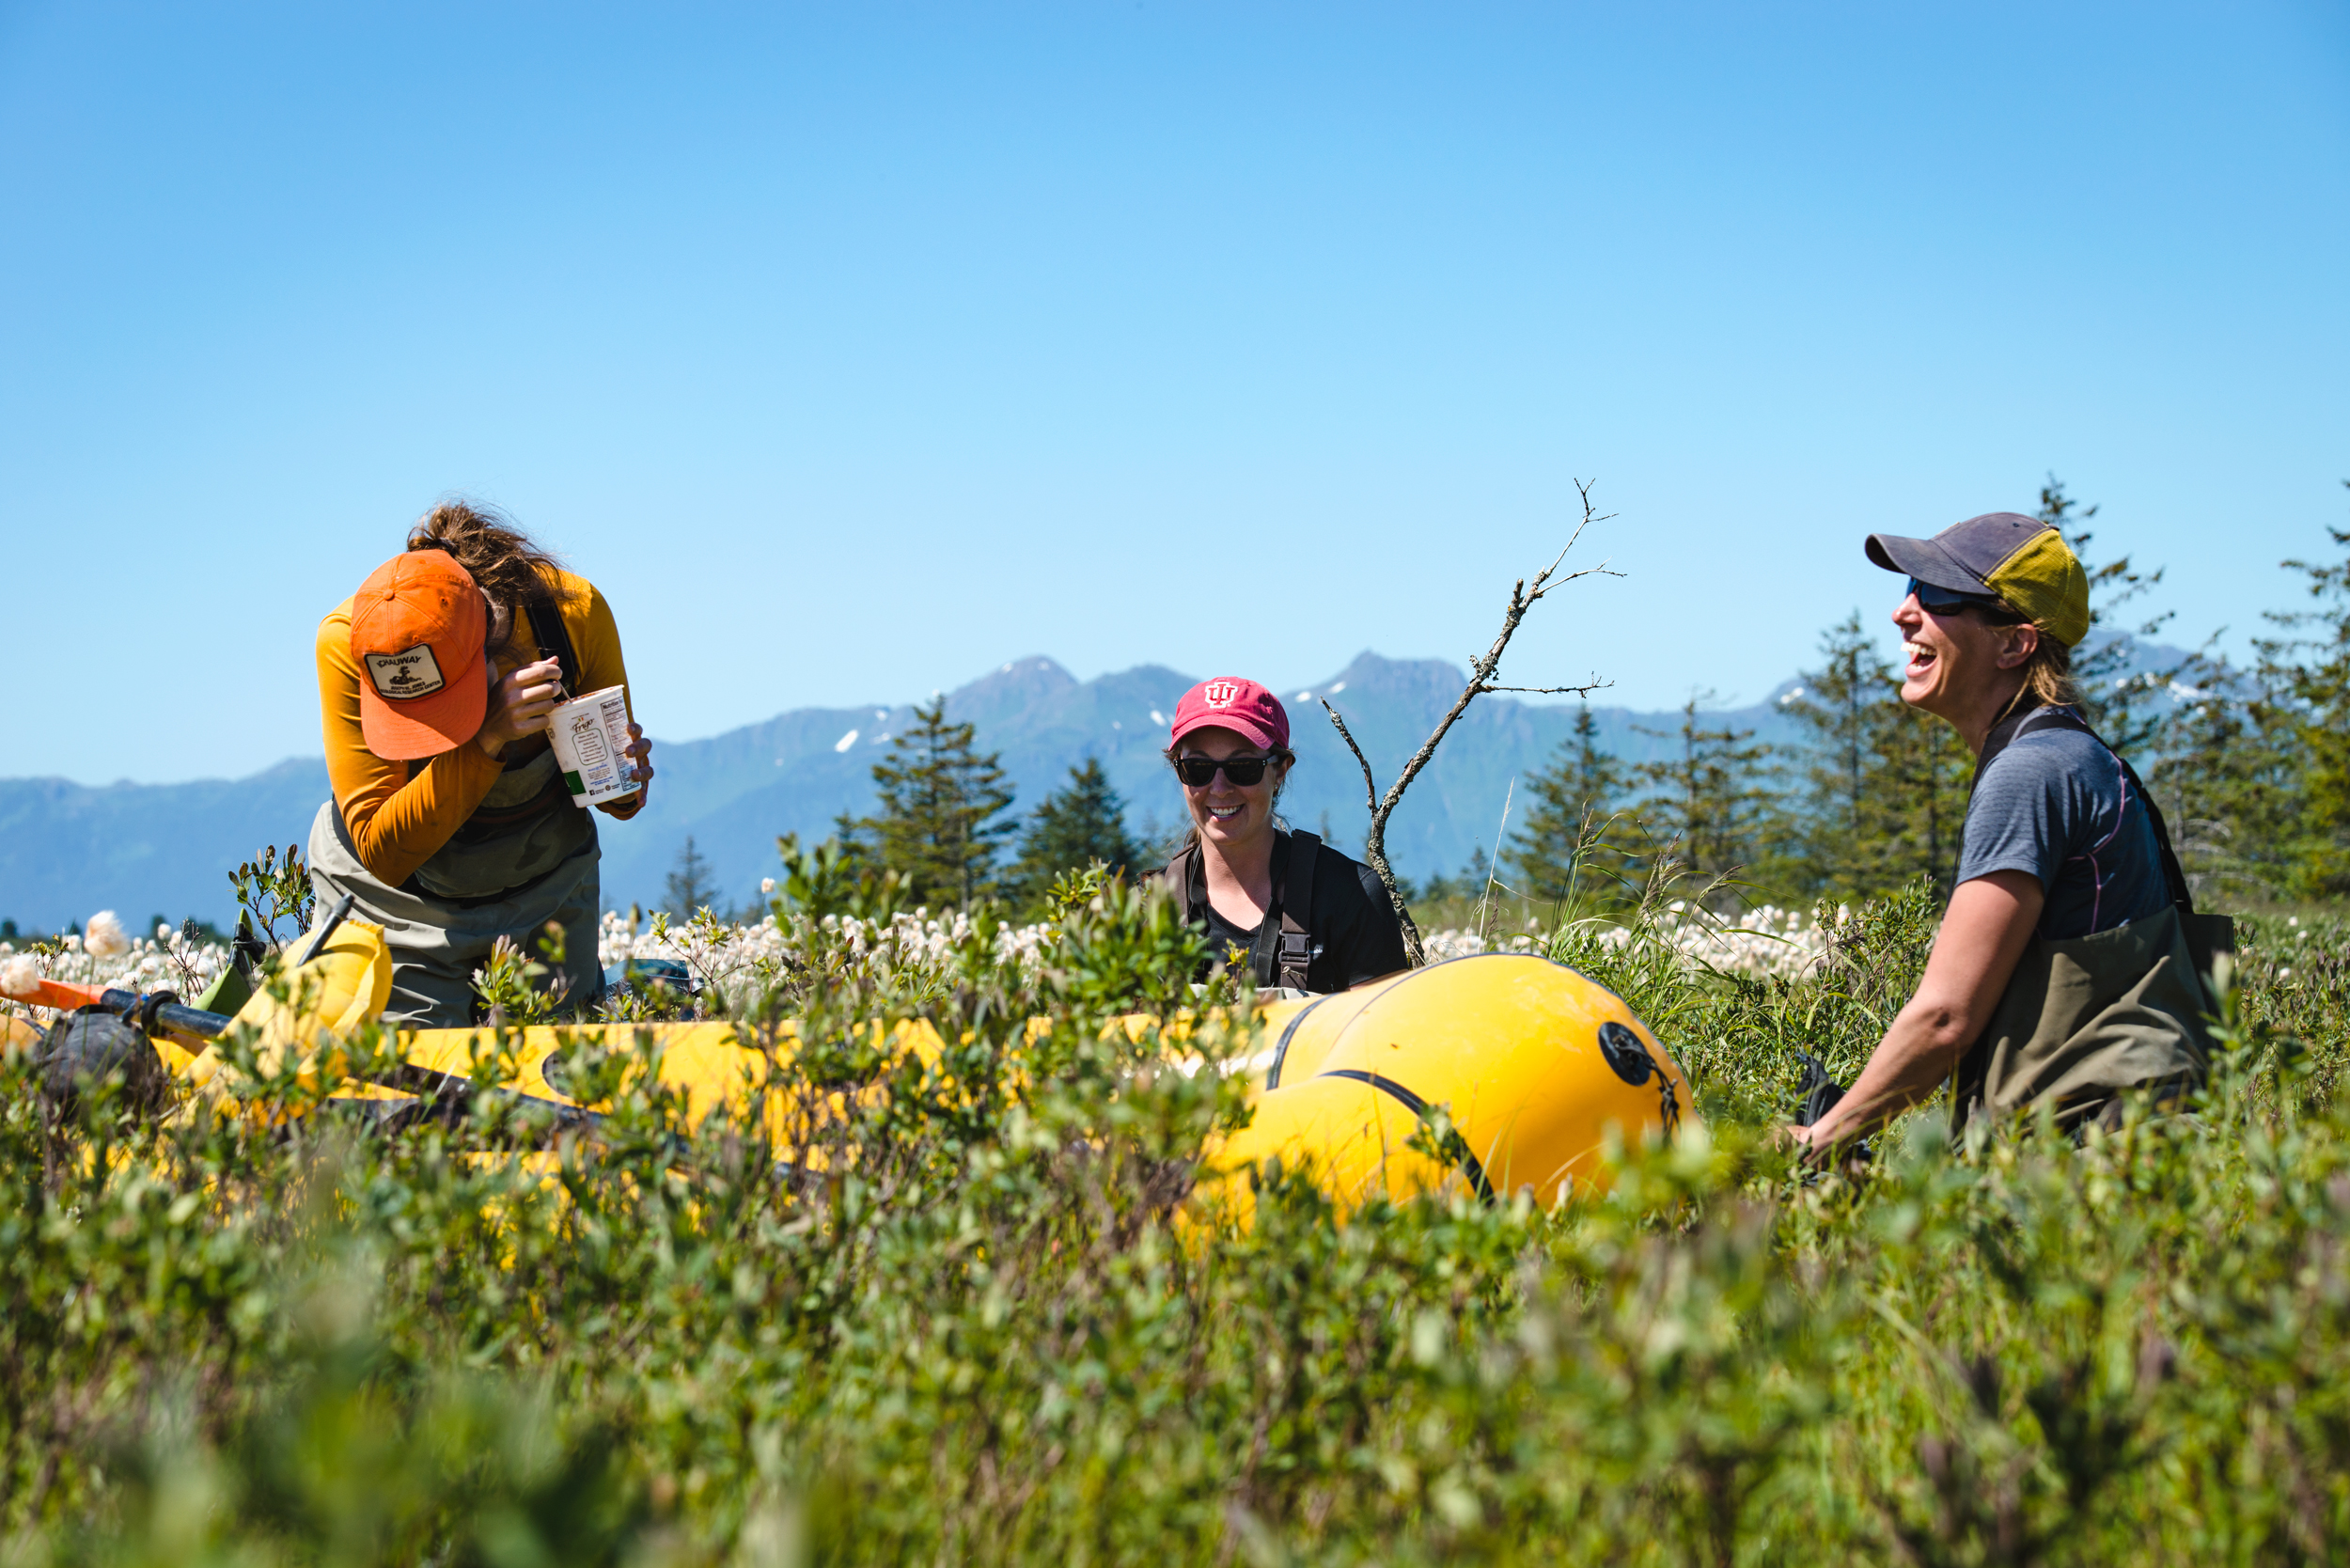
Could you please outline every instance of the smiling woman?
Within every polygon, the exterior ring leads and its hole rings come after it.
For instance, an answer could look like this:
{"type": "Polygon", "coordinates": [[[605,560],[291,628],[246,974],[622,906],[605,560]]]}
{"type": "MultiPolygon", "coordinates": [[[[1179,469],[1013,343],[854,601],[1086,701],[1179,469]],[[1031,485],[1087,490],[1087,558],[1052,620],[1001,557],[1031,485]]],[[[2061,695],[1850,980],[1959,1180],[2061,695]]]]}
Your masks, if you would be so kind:
{"type": "Polygon", "coordinates": [[[1904,700],[1951,724],[1978,758],[1954,893],[1918,991],[1888,1029],[1850,1092],[1795,1137],[1819,1150],[1863,1134],[1950,1081],[1955,1121],[2016,1116],[2046,1105],[2065,1126],[2118,1117],[2128,1090],[2170,1099],[2204,1079],[2210,1045],[2204,1020],[2217,1006],[2209,980],[2214,951],[2231,939],[2226,921],[2197,915],[2160,814],[2132,768],[2101,742],[2079,713],[2069,652],[2090,628],[2086,574],[2057,529],[2037,519],[2003,511],[1971,518],[1926,540],[1873,534],[1866,551],[1875,565],[1909,574],[1894,620],[1904,635],[1904,700]]]}
{"type": "Polygon", "coordinates": [[[1294,760],[1285,709],[1268,689],[1254,681],[1222,677],[1197,684],[1178,705],[1167,755],[1182,786],[1190,824],[1183,847],[1161,873],[1167,890],[1183,900],[1188,920],[1208,932],[1214,953],[1209,971],[1245,966],[1259,985],[1301,993],[1330,993],[1364,984],[1409,966],[1394,909],[1375,873],[1305,832],[1280,830],[1275,809],[1294,760]]]}

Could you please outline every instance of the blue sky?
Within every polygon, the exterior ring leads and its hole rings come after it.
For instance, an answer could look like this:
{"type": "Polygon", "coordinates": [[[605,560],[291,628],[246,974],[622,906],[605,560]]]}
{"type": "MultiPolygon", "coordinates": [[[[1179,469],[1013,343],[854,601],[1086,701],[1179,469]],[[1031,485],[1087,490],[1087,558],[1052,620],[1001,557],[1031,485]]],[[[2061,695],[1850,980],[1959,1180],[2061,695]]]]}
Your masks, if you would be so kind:
{"type": "Polygon", "coordinates": [[[2030,504],[2046,471],[2104,508],[2096,547],[2167,565],[2174,641],[2248,631],[2294,590],[2276,564],[2350,521],[2350,15],[2340,6],[1143,5],[0,7],[0,486],[13,712],[0,774],[152,779],[241,774],[318,746],[311,631],[441,494],[494,499],[605,588],[620,615],[640,713],[657,736],[694,738],[804,704],[901,700],[1039,651],[1086,676],[1147,661],[1306,684],[1362,650],[1462,659],[1489,641],[1509,580],[1549,559],[1586,477],[1615,518],[1583,546],[1628,575],[1576,585],[1536,614],[1503,673],[1521,684],[1610,677],[1613,699],[1664,708],[1699,687],[1748,701],[1806,663],[1829,621],[1891,604],[1858,539],[2030,504]]]}

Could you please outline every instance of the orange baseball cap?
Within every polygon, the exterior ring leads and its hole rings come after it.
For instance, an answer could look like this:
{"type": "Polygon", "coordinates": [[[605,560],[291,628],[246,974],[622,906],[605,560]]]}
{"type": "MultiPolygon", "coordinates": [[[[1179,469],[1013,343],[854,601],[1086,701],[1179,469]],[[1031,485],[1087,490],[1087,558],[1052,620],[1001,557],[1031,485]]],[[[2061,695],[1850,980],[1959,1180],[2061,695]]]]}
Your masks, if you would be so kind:
{"type": "Polygon", "coordinates": [[[350,651],[360,666],[361,729],[369,752],[387,760],[429,759],[464,745],[478,733],[485,717],[488,695],[485,600],[471,575],[444,551],[421,550],[396,556],[371,573],[352,599],[350,651]]]}

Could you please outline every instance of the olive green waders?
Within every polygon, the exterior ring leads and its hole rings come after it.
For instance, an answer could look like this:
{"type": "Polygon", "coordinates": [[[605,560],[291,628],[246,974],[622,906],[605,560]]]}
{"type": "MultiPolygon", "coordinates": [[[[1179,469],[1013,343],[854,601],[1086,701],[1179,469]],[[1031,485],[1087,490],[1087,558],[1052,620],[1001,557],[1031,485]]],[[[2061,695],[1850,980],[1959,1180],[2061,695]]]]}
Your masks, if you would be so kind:
{"type": "MultiPolygon", "coordinates": [[[[1977,1119],[2006,1121],[2050,1103],[2060,1126],[2076,1128],[2118,1111],[2123,1094],[2138,1089],[2166,1099],[2202,1085],[2212,1051],[2207,1021],[2219,1005],[2211,978],[2216,954],[2233,950],[2232,919],[2197,913],[2160,811],[2132,767],[2116,755],[2123,775],[2148,812],[2172,902],[2161,911],[2112,930],[2066,940],[2034,940],[2021,958],[1988,1027],[1964,1057],[1953,1078],[1953,1123],[1961,1127],[1977,1119]]],[[[2020,735],[2053,728],[2095,732],[2066,709],[2044,707],[2001,723],[1988,739],[1975,774],[2020,735]]]]}

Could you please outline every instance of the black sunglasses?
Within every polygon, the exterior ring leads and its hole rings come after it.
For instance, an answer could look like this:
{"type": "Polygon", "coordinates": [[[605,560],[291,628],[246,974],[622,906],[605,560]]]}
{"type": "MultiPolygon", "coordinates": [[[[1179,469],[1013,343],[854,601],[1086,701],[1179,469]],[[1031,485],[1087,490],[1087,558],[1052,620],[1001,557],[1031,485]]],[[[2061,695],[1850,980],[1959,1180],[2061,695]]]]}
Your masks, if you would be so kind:
{"type": "Polygon", "coordinates": [[[1273,759],[1265,756],[1235,757],[1219,760],[1196,755],[1180,758],[1172,765],[1183,784],[1194,789],[1208,787],[1220,768],[1232,786],[1243,788],[1252,787],[1261,782],[1273,759]]]}
{"type": "Polygon", "coordinates": [[[1997,598],[1944,588],[1911,577],[1907,585],[1907,593],[1916,597],[1921,608],[1938,616],[1953,615],[1971,608],[1984,612],[1986,619],[1998,623],[2018,623],[2024,619],[1997,598]]]}

